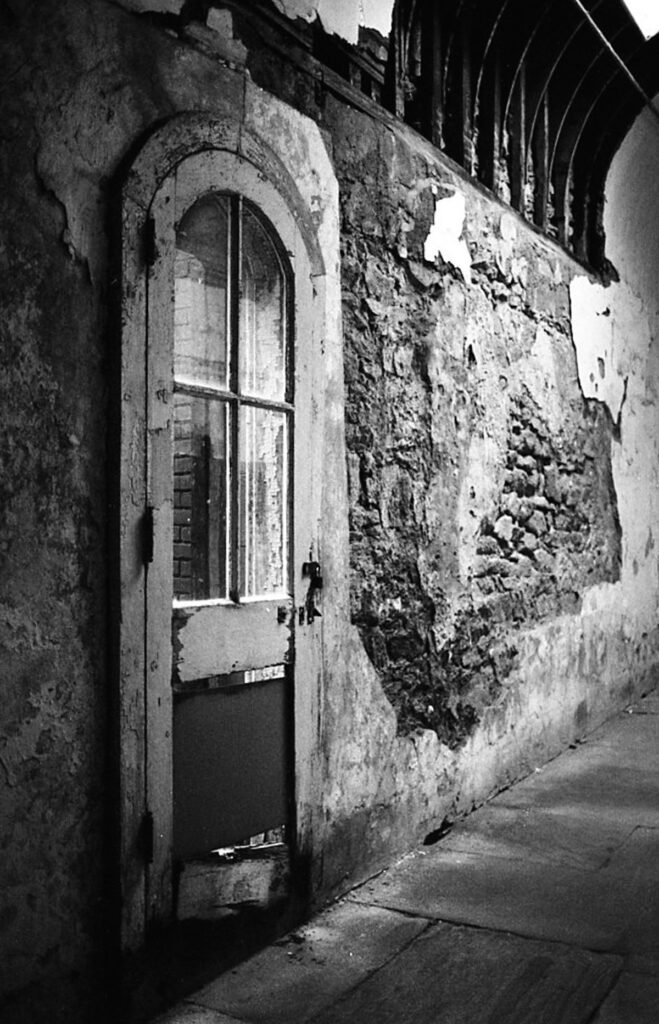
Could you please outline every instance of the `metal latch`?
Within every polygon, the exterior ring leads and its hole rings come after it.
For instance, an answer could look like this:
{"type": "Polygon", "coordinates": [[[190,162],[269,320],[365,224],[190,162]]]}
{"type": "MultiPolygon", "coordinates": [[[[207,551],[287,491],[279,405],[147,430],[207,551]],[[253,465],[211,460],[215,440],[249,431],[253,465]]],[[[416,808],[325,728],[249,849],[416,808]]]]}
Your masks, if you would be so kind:
{"type": "Polygon", "coordinates": [[[320,563],[316,561],[312,561],[308,562],[304,562],[302,568],[302,575],[310,580],[310,589],[315,590],[321,590],[323,587],[323,580],[320,563]]]}
{"type": "Polygon", "coordinates": [[[303,562],[302,569],[302,575],[309,580],[309,586],[305,603],[300,609],[299,618],[300,624],[303,624],[305,619],[307,624],[313,624],[315,618],[320,617],[321,613],[316,606],[316,594],[323,589],[323,580],[320,563],[316,561],[303,562]]]}

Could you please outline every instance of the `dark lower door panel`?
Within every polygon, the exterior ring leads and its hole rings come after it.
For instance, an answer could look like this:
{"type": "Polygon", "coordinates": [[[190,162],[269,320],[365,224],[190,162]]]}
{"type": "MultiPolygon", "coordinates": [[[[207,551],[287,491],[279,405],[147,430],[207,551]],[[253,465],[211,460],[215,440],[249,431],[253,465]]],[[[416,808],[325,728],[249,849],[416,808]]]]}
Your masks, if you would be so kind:
{"type": "Polygon", "coordinates": [[[186,859],[207,854],[216,848],[234,845],[249,837],[286,824],[288,814],[287,682],[283,677],[259,683],[176,696],[174,706],[173,744],[174,748],[174,852],[179,858],[186,859]]]}

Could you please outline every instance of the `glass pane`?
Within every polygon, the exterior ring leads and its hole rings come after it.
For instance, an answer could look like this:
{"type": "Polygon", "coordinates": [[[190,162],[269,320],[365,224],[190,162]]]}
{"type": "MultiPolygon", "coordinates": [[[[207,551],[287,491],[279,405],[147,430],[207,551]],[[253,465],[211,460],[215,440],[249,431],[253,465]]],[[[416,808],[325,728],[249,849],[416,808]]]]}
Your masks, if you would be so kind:
{"type": "Polygon", "coordinates": [[[208,195],[197,201],[182,218],[176,233],[175,288],[174,372],[177,381],[227,388],[228,380],[228,288],[229,204],[226,196],[208,195]]]}
{"type": "Polygon", "coordinates": [[[242,281],[240,307],[240,382],[242,393],[273,400],[286,400],[285,358],[286,354],[286,309],[285,280],[281,262],[271,238],[247,205],[243,208],[242,261],[242,281]]]}
{"type": "Polygon", "coordinates": [[[241,411],[240,435],[241,439],[240,466],[241,510],[240,536],[241,592],[246,596],[262,596],[287,590],[287,503],[288,479],[287,450],[288,414],[260,408],[242,406],[241,411]]]}
{"type": "Polygon", "coordinates": [[[229,433],[229,409],[226,403],[217,400],[177,393],[174,397],[174,538],[173,555],[174,597],[182,601],[227,597],[229,584],[228,547],[229,522],[227,441],[229,433]]]}

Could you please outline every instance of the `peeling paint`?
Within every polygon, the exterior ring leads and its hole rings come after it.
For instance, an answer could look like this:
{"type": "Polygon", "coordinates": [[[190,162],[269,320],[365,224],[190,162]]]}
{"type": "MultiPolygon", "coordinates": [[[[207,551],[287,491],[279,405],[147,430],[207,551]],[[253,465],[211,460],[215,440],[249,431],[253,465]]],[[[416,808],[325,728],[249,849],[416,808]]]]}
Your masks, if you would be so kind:
{"type": "Polygon", "coordinates": [[[326,32],[339,35],[347,42],[354,44],[358,42],[360,27],[377,29],[384,37],[390,33],[393,7],[393,0],[273,0],[282,13],[291,18],[299,17],[311,22],[317,17],[321,22],[326,32]]]}
{"type": "Polygon", "coordinates": [[[612,448],[612,466],[623,539],[623,562],[620,582],[616,585],[595,587],[587,596],[584,608],[589,614],[620,614],[627,643],[640,631],[654,629],[659,611],[659,566],[649,537],[654,537],[659,519],[659,395],[656,384],[658,359],[657,340],[659,333],[656,261],[659,254],[656,218],[650,214],[656,201],[655,172],[649,170],[659,155],[656,134],[643,113],[616,155],[607,181],[605,215],[608,257],[620,273],[620,280],[606,287],[583,276],[576,277],[570,285],[572,330],[579,368],[579,380],[585,396],[606,403],[619,428],[619,440],[612,448]]]}
{"type": "MultiPolygon", "coordinates": [[[[631,369],[629,362],[632,357],[628,347],[623,344],[620,335],[620,326],[617,319],[621,296],[620,286],[612,285],[608,288],[592,282],[585,276],[574,277],[570,285],[571,319],[581,389],[585,397],[596,399],[606,405],[614,422],[619,420],[626,389],[626,382],[631,369]]],[[[630,314],[636,331],[643,322],[642,310],[638,301],[627,292],[626,300],[631,304],[630,314]]]]}
{"type": "Polygon", "coordinates": [[[435,204],[434,220],[424,244],[424,259],[429,263],[434,263],[439,255],[446,262],[460,270],[466,283],[471,285],[471,259],[468,246],[463,237],[463,232],[466,214],[465,196],[456,190],[453,195],[438,199],[435,204]]]}

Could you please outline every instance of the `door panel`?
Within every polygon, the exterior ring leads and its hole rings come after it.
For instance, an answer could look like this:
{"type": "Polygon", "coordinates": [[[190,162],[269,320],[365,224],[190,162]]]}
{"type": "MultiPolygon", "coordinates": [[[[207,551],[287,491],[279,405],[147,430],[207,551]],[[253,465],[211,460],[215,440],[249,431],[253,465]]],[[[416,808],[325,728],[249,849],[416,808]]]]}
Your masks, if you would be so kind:
{"type": "Polygon", "coordinates": [[[237,844],[256,834],[278,827],[288,819],[287,771],[288,703],[286,679],[280,678],[221,689],[206,693],[176,696],[174,720],[174,843],[179,856],[187,858],[206,853],[213,849],[237,844]]]}
{"type": "Polygon", "coordinates": [[[174,679],[189,683],[196,679],[280,663],[292,663],[291,621],[293,613],[292,601],[289,597],[282,600],[235,604],[225,604],[221,606],[177,607],[173,614],[173,641],[174,679]]]}

